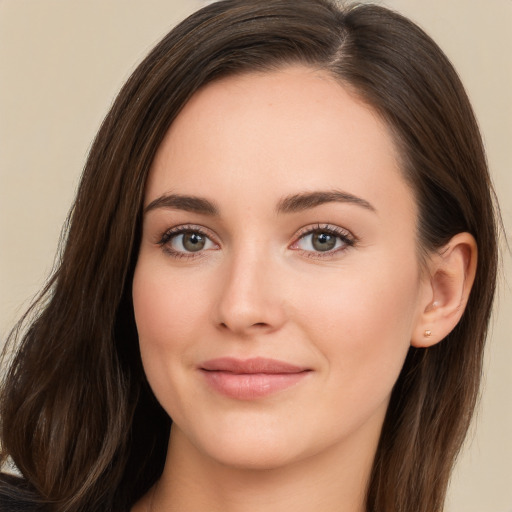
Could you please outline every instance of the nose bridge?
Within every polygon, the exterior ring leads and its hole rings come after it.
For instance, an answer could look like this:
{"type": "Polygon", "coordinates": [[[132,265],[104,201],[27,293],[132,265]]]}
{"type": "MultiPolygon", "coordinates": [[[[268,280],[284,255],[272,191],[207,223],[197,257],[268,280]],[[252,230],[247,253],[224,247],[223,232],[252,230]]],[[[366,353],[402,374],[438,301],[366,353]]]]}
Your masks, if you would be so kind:
{"type": "Polygon", "coordinates": [[[241,244],[232,250],[230,255],[226,257],[224,272],[222,272],[218,308],[218,324],[236,333],[248,333],[254,330],[273,330],[279,327],[284,321],[283,299],[280,284],[278,265],[264,244],[258,244],[253,240],[249,243],[241,244]]]}

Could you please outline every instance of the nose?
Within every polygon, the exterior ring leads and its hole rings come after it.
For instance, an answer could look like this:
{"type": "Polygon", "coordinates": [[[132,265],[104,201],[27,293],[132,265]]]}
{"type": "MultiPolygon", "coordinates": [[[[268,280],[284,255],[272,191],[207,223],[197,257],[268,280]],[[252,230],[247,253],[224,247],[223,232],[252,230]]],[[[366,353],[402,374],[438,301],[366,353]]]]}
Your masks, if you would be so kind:
{"type": "Polygon", "coordinates": [[[274,265],[265,254],[257,253],[249,254],[245,252],[232,257],[226,266],[220,277],[219,296],[215,311],[217,324],[219,328],[244,337],[276,331],[285,323],[286,319],[284,292],[281,279],[282,273],[274,261],[274,265]]]}

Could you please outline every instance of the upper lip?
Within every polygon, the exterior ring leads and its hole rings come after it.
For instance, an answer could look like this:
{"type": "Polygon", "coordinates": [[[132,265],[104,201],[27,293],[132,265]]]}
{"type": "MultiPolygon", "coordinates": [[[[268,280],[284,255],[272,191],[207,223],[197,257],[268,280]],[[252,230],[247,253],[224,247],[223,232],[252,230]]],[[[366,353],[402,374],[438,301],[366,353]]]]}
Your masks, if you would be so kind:
{"type": "Polygon", "coordinates": [[[210,371],[221,371],[239,374],[257,374],[255,373],[270,374],[299,373],[309,370],[309,368],[299,366],[282,361],[268,358],[258,357],[243,360],[230,357],[224,357],[205,361],[200,365],[200,369],[210,371]]]}

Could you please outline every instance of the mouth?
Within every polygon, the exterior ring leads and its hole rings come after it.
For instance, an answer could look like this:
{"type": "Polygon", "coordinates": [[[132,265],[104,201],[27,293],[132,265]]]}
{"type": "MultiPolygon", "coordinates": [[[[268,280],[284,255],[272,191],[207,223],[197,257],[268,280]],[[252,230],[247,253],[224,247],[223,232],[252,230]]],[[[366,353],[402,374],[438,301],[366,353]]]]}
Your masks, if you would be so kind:
{"type": "Polygon", "coordinates": [[[291,387],[297,384],[311,373],[311,369],[295,365],[279,360],[263,358],[254,358],[243,360],[227,357],[207,361],[201,364],[199,368],[210,388],[225,396],[240,400],[253,400],[273,394],[291,387]]]}

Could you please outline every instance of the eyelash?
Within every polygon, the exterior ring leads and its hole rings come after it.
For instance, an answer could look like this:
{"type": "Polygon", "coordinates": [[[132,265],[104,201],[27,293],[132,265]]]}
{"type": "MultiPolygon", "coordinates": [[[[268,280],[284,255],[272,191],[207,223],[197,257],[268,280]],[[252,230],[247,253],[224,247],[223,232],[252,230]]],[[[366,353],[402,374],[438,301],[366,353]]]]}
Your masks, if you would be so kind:
{"type": "Polygon", "coordinates": [[[297,233],[295,241],[291,245],[292,248],[308,236],[318,233],[334,236],[342,242],[343,246],[326,251],[310,251],[297,248],[295,250],[301,251],[302,254],[306,257],[316,259],[327,259],[356,245],[357,240],[349,231],[334,225],[324,224],[318,224],[315,226],[308,226],[302,229],[297,233]]]}
{"type": "MultiPolygon", "coordinates": [[[[317,259],[325,259],[332,257],[336,254],[356,245],[357,239],[348,231],[336,226],[325,224],[318,224],[314,226],[308,226],[300,230],[295,237],[295,240],[289,247],[294,250],[300,251],[305,257],[317,259]],[[343,246],[326,251],[314,251],[301,249],[296,246],[309,235],[313,235],[315,233],[320,233],[334,236],[342,242],[343,246]]],[[[185,234],[197,234],[209,240],[218,247],[218,245],[212,238],[202,227],[195,225],[181,225],[167,230],[161,236],[158,244],[166,254],[176,259],[184,259],[198,258],[202,257],[207,250],[200,250],[196,252],[179,251],[172,249],[169,243],[175,237],[185,234]]]]}
{"type": "MultiPolygon", "coordinates": [[[[171,248],[170,243],[174,237],[185,234],[197,234],[210,240],[212,239],[212,236],[207,233],[204,229],[196,225],[181,225],[167,230],[162,235],[158,243],[166,254],[176,259],[186,259],[202,257],[205,251],[196,251],[198,253],[182,251],[178,251],[171,248]]],[[[214,241],[215,245],[217,245],[214,241]]]]}

